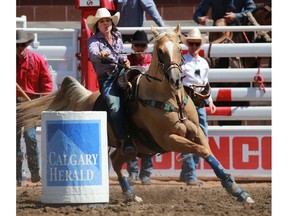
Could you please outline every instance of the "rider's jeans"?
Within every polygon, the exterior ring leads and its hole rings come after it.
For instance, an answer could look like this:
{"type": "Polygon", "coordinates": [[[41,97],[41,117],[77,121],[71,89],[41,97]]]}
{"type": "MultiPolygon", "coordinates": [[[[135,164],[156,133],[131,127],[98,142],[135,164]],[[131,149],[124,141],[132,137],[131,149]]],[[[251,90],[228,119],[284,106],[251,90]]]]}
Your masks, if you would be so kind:
{"type": "MultiPolygon", "coordinates": [[[[200,157],[198,155],[194,154],[193,155],[189,153],[183,153],[181,154],[182,158],[187,158],[182,161],[182,169],[180,175],[180,179],[182,179],[186,181],[193,179],[197,179],[196,170],[197,167],[199,162],[200,157]]],[[[207,116],[206,112],[205,107],[201,108],[196,107],[198,113],[199,119],[199,125],[203,131],[206,137],[208,137],[208,127],[207,116]]]]}
{"type": "Polygon", "coordinates": [[[120,140],[126,138],[127,135],[125,127],[125,107],[124,109],[125,104],[123,102],[121,105],[121,99],[122,89],[117,85],[118,72],[114,72],[114,73],[109,76],[110,77],[99,78],[98,81],[100,89],[101,94],[108,107],[109,113],[112,120],[117,139],[120,140]]]}

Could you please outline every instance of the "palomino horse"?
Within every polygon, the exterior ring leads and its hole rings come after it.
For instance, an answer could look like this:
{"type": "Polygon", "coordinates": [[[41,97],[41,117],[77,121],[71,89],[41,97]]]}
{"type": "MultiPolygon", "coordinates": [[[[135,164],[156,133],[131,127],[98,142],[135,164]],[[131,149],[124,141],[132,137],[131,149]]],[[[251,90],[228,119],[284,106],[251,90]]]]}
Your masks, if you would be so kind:
{"type": "MultiPolygon", "coordinates": [[[[198,154],[210,165],[228,193],[236,197],[238,201],[246,203],[255,203],[250,195],[237,185],[233,178],[222,166],[212,153],[207,139],[199,126],[197,111],[191,99],[185,92],[182,82],[182,73],[181,69],[182,59],[182,51],[179,43],[181,31],[179,24],[174,30],[159,32],[152,26],[152,32],[155,37],[152,62],[147,72],[134,77],[129,84],[128,90],[133,93],[130,99],[134,105],[127,121],[130,128],[137,128],[137,130],[130,131],[132,139],[136,146],[139,154],[156,153],[163,153],[172,151],[198,154]]],[[[45,110],[49,111],[72,110],[96,110],[101,100],[99,92],[90,92],[78,83],[74,78],[66,77],[62,83],[60,90],[38,99],[17,105],[17,109],[20,114],[18,117],[18,123],[28,127],[37,124],[40,119],[40,113],[45,110]]],[[[120,185],[124,194],[130,198],[134,198],[137,200],[142,200],[135,195],[122,171],[123,164],[129,159],[121,154],[117,147],[111,128],[108,128],[109,144],[117,148],[110,155],[113,168],[117,174],[120,185]]]]}

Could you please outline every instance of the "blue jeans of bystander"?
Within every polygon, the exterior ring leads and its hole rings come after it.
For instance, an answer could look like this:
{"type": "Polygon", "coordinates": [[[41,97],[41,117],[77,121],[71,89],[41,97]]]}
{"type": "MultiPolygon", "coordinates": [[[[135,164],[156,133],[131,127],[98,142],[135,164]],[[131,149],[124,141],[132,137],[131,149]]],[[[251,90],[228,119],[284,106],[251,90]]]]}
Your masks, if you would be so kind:
{"type": "MultiPolygon", "coordinates": [[[[197,179],[196,170],[197,167],[199,162],[200,157],[197,155],[188,156],[191,155],[187,153],[183,153],[181,154],[182,158],[187,158],[182,161],[182,169],[180,175],[180,179],[184,180],[182,181],[187,181],[191,179],[197,179]]],[[[199,125],[203,131],[206,137],[208,137],[208,129],[207,116],[206,112],[205,107],[201,108],[196,107],[198,113],[199,119],[199,125]]]]}
{"type": "MultiPolygon", "coordinates": [[[[31,173],[31,177],[38,176],[39,174],[39,152],[37,144],[36,133],[36,127],[34,127],[24,131],[23,136],[25,141],[26,147],[26,151],[28,167],[31,173]]],[[[21,132],[20,134],[21,128],[17,127],[16,132],[16,174],[17,182],[21,183],[22,175],[22,162],[24,158],[23,153],[21,147],[21,132]]]]}
{"type": "Polygon", "coordinates": [[[140,174],[139,172],[138,161],[137,157],[127,162],[127,171],[129,174],[129,176],[133,175],[137,177],[139,173],[139,178],[142,179],[145,177],[146,177],[150,178],[152,173],[153,165],[153,156],[149,155],[143,155],[141,159],[141,165],[140,174]]]}

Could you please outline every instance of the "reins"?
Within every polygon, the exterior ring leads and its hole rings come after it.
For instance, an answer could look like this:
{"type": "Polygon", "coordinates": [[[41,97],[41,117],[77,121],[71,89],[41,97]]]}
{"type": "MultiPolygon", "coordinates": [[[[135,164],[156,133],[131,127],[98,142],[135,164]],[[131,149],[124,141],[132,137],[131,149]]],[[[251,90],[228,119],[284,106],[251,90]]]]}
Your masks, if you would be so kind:
{"type": "MultiPolygon", "coordinates": [[[[127,70],[130,70],[130,68],[125,66],[125,65],[119,63],[114,61],[111,59],[107,57],[104,57],[103,59],[115,64],[121,67],[122,67],[127,70]]],[[[142,72],[140,70],[141,75],[142,75],[147,78],[147,80],[151,81],[148,79],[150,78],[154,80],[159,81],[161,82],[162,80],[158,78],[142,72]]],[[[101,59],[102,61],[102,58],[98,58],[101,59]]]]}

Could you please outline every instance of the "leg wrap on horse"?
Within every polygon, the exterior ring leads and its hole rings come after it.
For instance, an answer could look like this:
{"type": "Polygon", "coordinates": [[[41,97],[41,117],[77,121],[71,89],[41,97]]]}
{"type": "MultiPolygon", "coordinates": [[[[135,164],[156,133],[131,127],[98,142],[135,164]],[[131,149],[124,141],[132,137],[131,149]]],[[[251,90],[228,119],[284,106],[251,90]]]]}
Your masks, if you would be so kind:
{"type": "Polygon", "coordinates": [[[130,186],[130,185],[127,179],[125,178],[127,177],[121,177],[123,178],[118,178],[118,180],[122,190],[122,192],[130,196],[130,195],[134,195],[134,193],[130,186]]]}
{"type": "Polygon", "coordinates": [[[214,156],[210,155],[204,160],[213,168],[213,169],[217,177],[221,179],[221,183],[224,188],[225,188],[227,192],[235,197],[237,197],[238,202],[254,203],[254,202],[250,195],[243,190],[243,189],[238,186],[234,180],[234,179],[222,166],[215,158],[214,156]]]}
{"type": "Polygon", "coordinates": [[[228,173],[216,159],[214,156],[210,155],[209,156],[205,158],[205,160],[211,167],[214,171],[217,177],[221,179],[222,180],[226,179],[229,174],[228,173]]]}
{"type": "Polygon", "coordinates": [[[245,202],[254,203],[254,202],[249,194],[242,189],[242,188],[238,186],[234,179],[230,174],[227,178],[221,181],[222,186],[226,189],[227,192],[235,197],[237,197],[237,201],[241,202],[241,203],[245,202]],[[249,201],[246,200],[250,199],[249,200],[249,201]]]}

